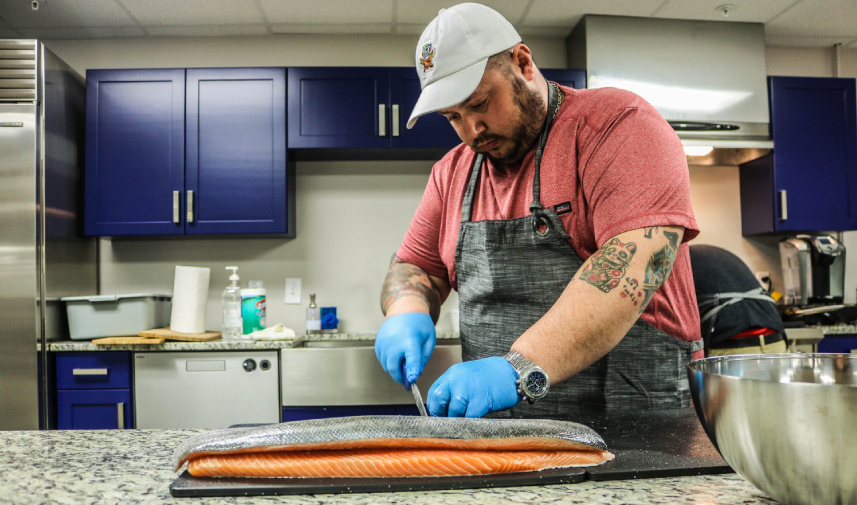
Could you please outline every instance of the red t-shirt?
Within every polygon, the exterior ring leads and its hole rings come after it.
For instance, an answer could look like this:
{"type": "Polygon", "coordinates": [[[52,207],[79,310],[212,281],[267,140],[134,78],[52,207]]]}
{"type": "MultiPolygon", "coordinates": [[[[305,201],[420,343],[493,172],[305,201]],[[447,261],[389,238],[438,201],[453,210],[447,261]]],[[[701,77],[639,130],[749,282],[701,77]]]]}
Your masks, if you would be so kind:
{"type": "MultiPolygon", "coordinates": [[[[559,214],[571,239],[570,244],[584,261],[609,239],[623,232],[646,227],[671,225],[685,227],[683,242],[691,240],[699,233],[690,202],[688,167],[680,140],[662,116],[647,102],[633,93],[613,88],[579,90],[563,87],[565,98],[553,124],[543,155],[540,173],[542,205],[561,212],[570,205],[570,211],[559,214]]],[[[404,261],[418,266],[432,275],[448,280],[457,291],[455,260],[463,196],[476,153],[461,143],[434,165],[426,190],[397,256],[404,261]]],[[[667,281],[656,293],[641,318],[664,332],[685,341],[700,340],[700,325],[687,245],[682,244],[679,249],[672,272],[667,281]]],[[[472,221],[513,219],[530,215],[535,152],[534,148],[525,158],[520,169],[500,171],[487,160],[478,182],[473,207],[472,221]]]]}

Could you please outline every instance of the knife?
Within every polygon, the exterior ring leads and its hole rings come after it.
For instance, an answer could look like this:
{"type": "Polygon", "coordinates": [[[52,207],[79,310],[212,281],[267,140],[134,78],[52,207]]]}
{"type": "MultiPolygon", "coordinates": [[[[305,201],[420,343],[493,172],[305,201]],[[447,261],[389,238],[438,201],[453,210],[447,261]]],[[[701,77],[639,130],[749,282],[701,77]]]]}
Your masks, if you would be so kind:
{"type": "Polygon", "coordinates": [[[401,366],[401,368],[405,385],[405,389],[411,392],[421,416],[428,417],[428,415],[419,389],[416,383],[411,383],[408,381],[406,369],[406,363],[403,359],[401,366]]]}

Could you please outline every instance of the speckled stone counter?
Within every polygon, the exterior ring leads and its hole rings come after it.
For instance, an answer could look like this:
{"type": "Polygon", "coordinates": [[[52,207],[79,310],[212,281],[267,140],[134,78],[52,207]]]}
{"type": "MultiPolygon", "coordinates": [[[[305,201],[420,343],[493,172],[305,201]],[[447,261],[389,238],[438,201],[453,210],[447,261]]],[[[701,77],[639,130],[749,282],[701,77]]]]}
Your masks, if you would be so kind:
{"type": "MultiPolygon", "coordinates": [[[[240,350],[286,349],[303,345],[307,342],[356,342],[363,341],[368,343],[375,340],[376,332],[337,333],[302,335],[297,335],[294,339],[274,341],[253,341],[249,340],[227,341],[220,339],[208,342],[194,342],[168,341],[163,344],[153,345],[130,344],[118,345],[97,345],[88,340],[48,342],[48,350],[52,352],[83,351],[115,351],[120,350],[129,351],[207,351],[240,350]]],[[[438,340],[449,340],[459,338],[459,333],[450,331],[441,331],[437,333],[438,340]]]]}
{"type": "Polygon", "coordinates": [[[824,335],[846,335],[857,334],[857,325],[837,325],[835,326],[818,326],[822,331],[824,335]]]}
{"type": "Polygon", "coordinates": [[[583,483],[551,486],[376,494],[214,498],[196,499],[170,497],[169,486],[176,476],[171,467],[172,453],[176,446],[188,437],[204,430],[105,430],[101,431],[0,432],[0,502],[20,505],[50,503],[72,504],[87,503],[116,503],[131,504],[172,503],[241,504],[270,503],[368,505],[373,504],[421,504],[472,505],[537,503],[590,504],[708,504],[741,505],[776,503],[735,474],[705,476],[583,483]]]}

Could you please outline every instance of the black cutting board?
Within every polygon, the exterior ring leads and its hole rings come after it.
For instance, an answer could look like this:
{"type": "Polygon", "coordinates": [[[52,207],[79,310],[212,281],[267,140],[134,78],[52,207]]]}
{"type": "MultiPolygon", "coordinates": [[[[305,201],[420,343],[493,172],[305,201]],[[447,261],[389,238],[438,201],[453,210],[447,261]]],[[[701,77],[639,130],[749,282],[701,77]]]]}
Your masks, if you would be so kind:
{"type": "Polygon", "coordinates": [[[170,485],[171,496],[180,497],[360,493],[443,490],[542,485],[580,482],[588,478],[596,481],[725,473],[733,472],[707,438],[692,408],[663,411],[641,411],[630,413],[592,414],[576,416],[567,419],[590,426],[603,437],[610,451],[617,455],[614,460],[598,467],[557,469],[535,472],[481,476],[410,478],[346,478],[308,479],[258,478],[195,478],[185,471],[170,485]]]}
{"type": "Polygon", "coordinates": [[[543,471],[479,476],[394,478],[300,478],[296,479],[278,478],[198,478],[191,476],[186,470],[170,485],[170,493],[175,497],[286,495],[424,491],[526,486],[575,483],[585,480],[585,470],[578,468],[565,468],[543,471]]]}
{"type": "Polygon", "coordinates": [[[572,420],[589,426],[602,436],[611,452],[616,455],[614,460],[602,465],[585,469],[588,479],[597,481],[729,473],[733,471],[707,437],[693,408],[667,410],[643,411],[628,413],[596,414],[576,416],[572,420]]]}

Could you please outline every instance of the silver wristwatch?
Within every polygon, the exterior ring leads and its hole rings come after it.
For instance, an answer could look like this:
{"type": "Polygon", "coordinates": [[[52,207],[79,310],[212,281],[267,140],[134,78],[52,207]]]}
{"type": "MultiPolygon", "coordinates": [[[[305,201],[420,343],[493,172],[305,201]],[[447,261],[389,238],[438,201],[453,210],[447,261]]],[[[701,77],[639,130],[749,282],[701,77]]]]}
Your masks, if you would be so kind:
{"type": "Polygon", "coordinates": [[[546,395],[550,386],[550,381],[548,376],[544,370],[515,351],[510,351],[504,357],[512,366],[518,375],[518,379],[516,382],[518,395],[525,398],[531,405],[546,395]]]}

